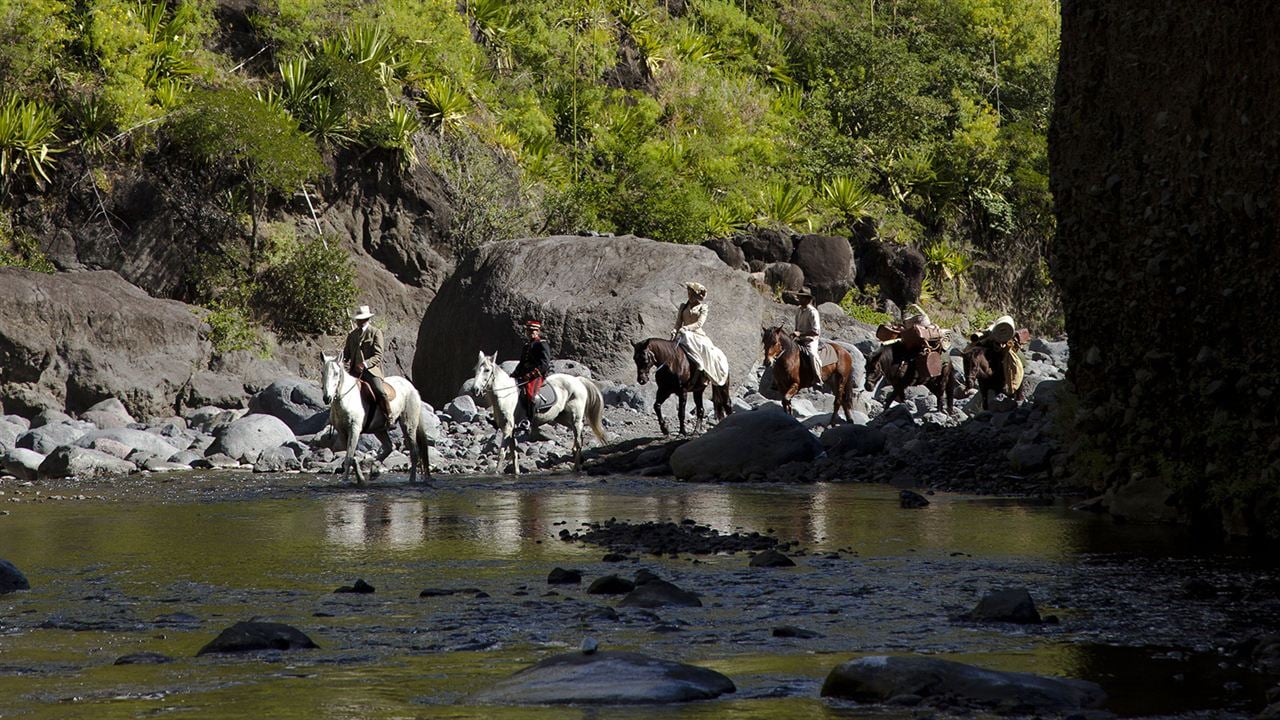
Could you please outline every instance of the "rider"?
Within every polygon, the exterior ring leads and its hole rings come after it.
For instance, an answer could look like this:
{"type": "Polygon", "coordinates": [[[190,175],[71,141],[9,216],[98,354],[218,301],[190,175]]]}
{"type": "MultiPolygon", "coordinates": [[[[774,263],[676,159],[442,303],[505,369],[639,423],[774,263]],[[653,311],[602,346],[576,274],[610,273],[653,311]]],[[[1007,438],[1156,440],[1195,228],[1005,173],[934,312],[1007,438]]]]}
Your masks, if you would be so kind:
{"type": "Polygon", "coordinates": [[[523,384],[524,392],[520,395],[521,402],[526,412],[526,417],[521,423],[521,429],[527,429],[534,415],[534,399],[543,385],[547,376],[551,374],[551,354],[549,346],[541,337],[541,322],[537,320],[526,320],[525,327],[528,339],[523,347],[519,362],[514,372],[515,379],[523,384]]]}
{"type": "Polygon", "coordinates": [[[352,375],[368,383],[388,422],[391,417],[390,407],[383,383],[382,357],[384,352],[384,340],[382,331],[371,324],[370,319],[375,316],[368,306],[360,306],[353,317],[356,326],[347,336],[343,352],[343,360],[352,375]]]}
{"type": "Polygon", "coordinates": [[[799,305],[795,319],[795,335],[800,345],[807,353],[810,359],[814,378],[813,387],[822,388],[823,384],[819,354],[819,339],[821,331],[821,323],[820,316],[816,308],[812,306],[812,293],[807,287],[795,294],[799,305]]]}
{"type": "Polygon", "coordinates": [[[708,315],[708,306],[704,301],[708,290],[699,282],[686,282],[687,299],[678,309],[675,326],[672,332],[672,337],[685,351],[690,363],[690,375],[694,377],[704,363],[705,347],[711,344],[703,329],[708,315]]]}

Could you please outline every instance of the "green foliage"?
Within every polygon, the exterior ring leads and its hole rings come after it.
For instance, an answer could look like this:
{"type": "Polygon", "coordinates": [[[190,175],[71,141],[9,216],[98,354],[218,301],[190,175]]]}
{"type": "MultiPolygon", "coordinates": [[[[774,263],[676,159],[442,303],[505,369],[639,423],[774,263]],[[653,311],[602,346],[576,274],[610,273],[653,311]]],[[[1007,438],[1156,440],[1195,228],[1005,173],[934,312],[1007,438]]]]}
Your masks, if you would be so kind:
{"type": "Polygon", "coordinates": [[[894,318],[887,313],[876,311],[872,306],[865,304],[864,300],[869,297],[874,297],[874,293],[870,292],[873,288],[868,288],[868,293],[864,294],[853,288],[841,300],[839,304],[848,316],[861,322],[871,325],[887,324],[894,322],[894,318]]]}
{"type": "Polygon", "coordinates": [[[25,172],[38,185],[42,186],[49,178],[49,172],[55,163],[53,155],[62,151],[56,145],[59,120],[56,110],[37,100],[22,100],[15,94],[9,94],[0,104],[0,188],[6,188],[13,176],[25,172]]]}
{"type": "Polygon", "coordinates": [[[451,81],[444,77],[426,82],[422,89],[422,97],[419,104],[424,115],[430,123],[442,132],[447,129],[458,127],[472,109],[471,99],[451,81]]]}
{"type": "Polygon", "coordinates": [[[224,353],[234,351],[249,351],[261,357],[268,357],[269,347],[257,328],[248,318],[242,308],[220,301],[214,301],[206,306],[208,311],[203,320],[211,327],[208,338],[216,351],[224,353]]]}
{"type": "Polygon", "coordinates": [[[809,203],[812,198],[812,192],[807,188],[793,185],[788,181],[772,183],[759,193],[759,202],[756,221],[760,223],[775,224],[787,227],[796,227],[810,223],[809,203]]]}
{"type": "Polygon", "coordinates": [[[53,273],[56,269],[40,248],[38,241],[30,234],[13,228],[11,220],[7,216],[0,219],[0,267],[18,267],[42,273],[53,273]]]}
{"type": "Polygon", "coordinates": [[[261,100],[244,88],[232,87],[195,90],[183,111],[172,123],[171,129],[175,139],[208,164],[231,166],[253,186],[265,192],[292,193],[303,183],[318,178],[324,169],[314,143],[301,133],[296,121],[277,107],[261,100]]]}
{"type": "Polygon", "coordinates": [[[531,236],[541,225],[541,218],[527,188],[519,182],[512,159],[487,147],[474,133],[458,132],[431,139],[421,160],[446,182],[453,211],[447,239],[460,252],[490,242],[531,236]]]}
{"type": "Polygon", "coordinates": [[[272,326],[288,338],[305,334],[338,332],[344,325],[350,308],[355,301],[358,293],[355,283],[355,273],[346,251],[336,246],[330,247],[318,238],[298,245],[282,259],[267,266],[257,278],[254,299],[256,305],[270,320],[272,326]]]}

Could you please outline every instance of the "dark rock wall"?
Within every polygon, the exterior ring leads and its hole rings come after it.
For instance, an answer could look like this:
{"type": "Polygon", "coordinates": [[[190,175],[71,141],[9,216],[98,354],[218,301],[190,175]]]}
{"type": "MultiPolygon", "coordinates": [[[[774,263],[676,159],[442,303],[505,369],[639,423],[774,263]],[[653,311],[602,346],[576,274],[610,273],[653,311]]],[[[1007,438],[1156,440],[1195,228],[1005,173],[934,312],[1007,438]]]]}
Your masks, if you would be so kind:
{"type": "Polygon", "coordinates": [[[1158,501],[1149,510],[1265,535],[1280,536],[1280,510],[1276,503],[1280,456],[1275,410],[1280,391],[1276,365],[1280,349],[1277,207],[1280,202],[1280,49],[1280,5],[1239,0],[1199,4],[1112,0],[1063,3],[1061,60],[1051,141],[1052,183],[1059,221],[1051,272],[1062,291],[1073,360],[1070,375],[1080,403],[1070,430],[1077,473],[1120,497],[1129,486],[1158,501]]]}

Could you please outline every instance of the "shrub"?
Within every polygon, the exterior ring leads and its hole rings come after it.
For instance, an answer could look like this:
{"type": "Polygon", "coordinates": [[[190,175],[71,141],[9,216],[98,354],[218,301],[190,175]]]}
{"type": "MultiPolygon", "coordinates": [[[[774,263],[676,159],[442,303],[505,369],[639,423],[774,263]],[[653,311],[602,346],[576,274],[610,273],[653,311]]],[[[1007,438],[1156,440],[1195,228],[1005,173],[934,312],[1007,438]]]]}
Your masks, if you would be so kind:
{"type": "Polygon", "coordinates": [[[249,319],[242,308],[219,301],[215,301],[205,306],[208,311],[203,320],[211,327],[208,338],[218,352],[228,352],[242,350],[250,351],[264,358],[269,354],[269,346],[261,335],[256,327],[249,319]]]}
{"type": "Polygon", "coordinates": [[[264,269],[255,284],[254,303],[269,319],[272,326],[287,337],[295,337],[304,334],[336,332],[342,328],[358,292],[355,282],[355,273],[346,251],[336,246],[331,247],[318,238],[299,244],[288,257],[264,269]]]}
{"type": "Polygon", "coordinates": [[[53,273],[55,268],[45,255],[34,237],[22,231],[14,231],[8,218],[4,218],[0,225],[0,267],[18,267],[44,273],[53,273]]]}
{"type": "Polygon", "coordinates": [[[62,151],[53,145],[57,141],[58,117],[53,108],[39,101],[19,99],[18,94],[10,94],[0,105],[0,187],[7,187],[11,177],[25,170],[34,182],[41,187],[49,178],[48,173],[54,164],[53,155],[62,151]]]}
{"type": "Polygon", "coordinates": [[[894,322],[894,318],[890,314],[878,311],[872,307],[861,302],[865,296],[855,288],[849,291],[841,300],[839,304],[848,316],[861,322],[871,325],[885,324],[894,322]]]}

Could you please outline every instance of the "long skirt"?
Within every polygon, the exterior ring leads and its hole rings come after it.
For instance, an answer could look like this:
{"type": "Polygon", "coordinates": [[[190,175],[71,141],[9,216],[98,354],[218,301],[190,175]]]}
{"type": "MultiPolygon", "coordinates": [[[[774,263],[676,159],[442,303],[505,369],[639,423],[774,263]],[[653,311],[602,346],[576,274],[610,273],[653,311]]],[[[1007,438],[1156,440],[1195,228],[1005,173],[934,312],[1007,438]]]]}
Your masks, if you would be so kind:
{"type": "Polygon", "coordinates": [[[715,346],[706,335],[680,330],[676,342],[687,351],[691,359],[701,367],[713,385],[725,385],[729,379],[729,369],[727,358],[722,351],[715,346]]]}

